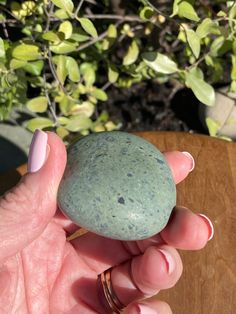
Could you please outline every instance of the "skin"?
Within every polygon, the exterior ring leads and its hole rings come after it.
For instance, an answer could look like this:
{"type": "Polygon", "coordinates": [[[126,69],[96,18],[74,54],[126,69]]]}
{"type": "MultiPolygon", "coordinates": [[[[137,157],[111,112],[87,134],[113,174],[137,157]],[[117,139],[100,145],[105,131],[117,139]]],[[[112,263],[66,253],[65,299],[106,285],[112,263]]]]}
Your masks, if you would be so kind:
{"type": "MultiPolygon", "coordinates": [[[[205,220],[185,207],[175,208],[167,226],[161,233],[142,241],[123,242],[104,238],[94,234],[88,233],[70,242],[65,239],[78,228],[61,214],[57,208],[56,199],[57,190],[66,164],[66,152],[63,142],[54,134],[49,132],[47,158],[45,163],[39,171],[25,175],[17,186],[3,196],[0,200],[0,313],[71,313],[107,313],[98,297],[96,283],[98,274],[113,266],[112,283],[118,297],[127,306],[125,313],[133,314],[140,313],[139,304],[145,304],[144,308],[153,309],[153,313],[170,314],[171,310],[167,303],[159,301],[137,301],[156,294],[160,290],[173,287],[180,278],[183,266],[177,249],[196,250],[203,248],[207,243],[209,236],[209,230],[205,220]],[[165,258],[159,249],[167,251],[173,260],[173,271],[169,274],[168,265],[165,258]]],[[[165,157],[171,169],[176,184],[185,179],[189,173],[191,162],[188,157],[179,152],[167,152],[165,157]]]]}

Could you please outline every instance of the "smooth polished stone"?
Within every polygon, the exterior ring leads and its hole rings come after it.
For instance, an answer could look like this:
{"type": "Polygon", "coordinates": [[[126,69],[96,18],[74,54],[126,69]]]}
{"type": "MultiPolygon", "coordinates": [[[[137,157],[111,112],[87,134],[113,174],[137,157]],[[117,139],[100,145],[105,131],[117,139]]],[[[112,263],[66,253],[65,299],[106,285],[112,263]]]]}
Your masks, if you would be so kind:
{"type": "Polygon", "coordinates": [[[68,160],[65,172],[58,191],[58,204],[63,213],[75,223],[88,230],[106,237],[122,240],[137,240],[147,238],[159,232],[166,226],[172,210],[176,203],[176,189],[170,169],[167,164],[162,153],[153,145],[140,137],[119,131],[97,133],[86,136],[70,146],[68,150],[68,160]]]}

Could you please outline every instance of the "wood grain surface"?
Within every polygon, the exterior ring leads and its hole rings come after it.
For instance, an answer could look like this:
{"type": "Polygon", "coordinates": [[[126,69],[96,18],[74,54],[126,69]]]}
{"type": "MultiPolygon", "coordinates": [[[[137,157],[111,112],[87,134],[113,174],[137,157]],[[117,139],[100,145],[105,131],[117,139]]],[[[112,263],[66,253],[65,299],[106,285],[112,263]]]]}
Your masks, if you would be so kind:
{"type": "MultiPolygon", "coordinates": [[[[186,180],[177,186],[178,194],[178,205],[182,205],[188,207],[197,213],[203,213],[209,216],[214,223],[215,231],[214,237],[203,250],[195,252],[180,252],[184,265],[184,270],[183,275],[180,280],[174,288],[160,292],[156,298],[167,301],[170,304],[174,314],[236,314],[236,144],[202,135],[194,135],[185,133],[163,132],[145,132],[136,134],[147,139],[163,151],[172,150],[188,151],[194,156],[196,164],[195,170],[189,176],[186,180]]],[[[26,170],[25,165],[7,174],[0,176],[0,194],[15,184],[26,170]]]]}

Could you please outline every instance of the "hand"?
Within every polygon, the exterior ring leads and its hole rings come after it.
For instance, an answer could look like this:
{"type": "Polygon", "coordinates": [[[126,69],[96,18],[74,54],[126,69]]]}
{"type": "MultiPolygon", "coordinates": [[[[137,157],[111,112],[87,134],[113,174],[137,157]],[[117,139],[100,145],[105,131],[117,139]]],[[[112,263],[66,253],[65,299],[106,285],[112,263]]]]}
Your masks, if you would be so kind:
{"type": "MultiPolygon", "coordinates": [[[[0,201],[0,312],[4,314],[15,313],[49,313],[53,314],[68,313],[72,314],[107,313],[98,297],[97,276],[108,268],[113,267],[112,274],[112,283],[119,300],[127,306],[125,313],[133,314],[140,313],[152,313],[167,314],[171,313],[170,307],[166,303],[159,301],[145,301],[144,299],[155,294],[160,290],[169,288],[174,286],[182,274],[182,265],[180,257],[176,249],[195,250],[203,248],[213,233],[210,221],[204,216],[197,215],[185,208],[175,208],[167,226],[162,232],[149,239],[139,241],[125,242],[109,239],[90,233],[84,235],[70,242],[66,241],[66,236],[70,235],[78,228],[61,214],[57,208],[56,197],[57,191],[66,163],[66,152],[63,142],[53,133],[45,133],[40,131],[34,141],[34,145],[31,150],[29,173],[25,175],[17,186],[3,196],[0,201]]],[[[172,152],[164,154],[171,169],[176,183],[182,181],[188,174],[192,167],[192,160],[185,154],[178,152],[172,152]]]]}

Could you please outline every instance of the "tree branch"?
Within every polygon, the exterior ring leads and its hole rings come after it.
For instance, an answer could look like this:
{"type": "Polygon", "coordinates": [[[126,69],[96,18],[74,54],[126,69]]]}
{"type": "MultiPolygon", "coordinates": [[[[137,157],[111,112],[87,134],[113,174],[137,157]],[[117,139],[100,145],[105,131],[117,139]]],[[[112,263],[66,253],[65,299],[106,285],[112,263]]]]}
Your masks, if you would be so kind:
{"type": "Polygon", "coordinates": [[[47,52],[48,56],[48,60],[49,66],[51,70],[53,76],[56,81],[56,83],[57,81],[59,85],[65,95],[67,95],[67,90],[66,92],[65,88],[59,79],[57,74],[56,71],[55,67],[52,61],[52,55],[50,50],[49,48],[47,52]]]}
{"type": "MultiPolygon", "coordinates": [[[[106,37],[108,33],[106,30],[105,32],[101,33],[97,38],[93,38],[93,39],[85,43],[78,47],[77,51],[79,52],[80,51],[89,47],[97,42],[98,42],[106,37]]],[[[117,22],[115,26],[117,27],[121,24],[122,24],[123,21],[118,21],[120,22],[117,22]]]]}
{"type": "Polygon", "coordinates": [[[53,117],[55,123],[58,124],[58,120],[55,110],[55,105],[54,107],[49,96],[48,91],[46,85],[46,77],[45,70],[43,76],[44,80],[44,89],[45,95],[47,99],[49,108],[53,117]]]}
{"type": "Polygon", "coordinates": [[[80,0],[80,1],[77,7],[75,12],[75,16],[77,17],[81,8],[83,4],[84,0],[80,0]]]}
{"type": "Polygon", "coordinates": [[[135,15],[131,16],[133,15],[128,16],[130,15],[125,16],[121,15],[105,14],[85,14],[84,17],[91,19],[105,19],[120,20],[129,22],[133,22],[136,21],[141,23],[145,23],[147,22],[143,20],[138,16],[135,15]]]}

